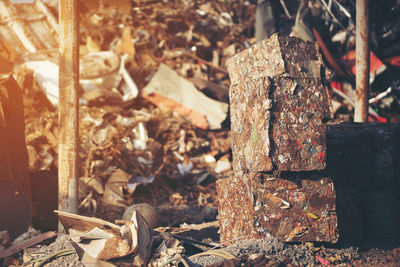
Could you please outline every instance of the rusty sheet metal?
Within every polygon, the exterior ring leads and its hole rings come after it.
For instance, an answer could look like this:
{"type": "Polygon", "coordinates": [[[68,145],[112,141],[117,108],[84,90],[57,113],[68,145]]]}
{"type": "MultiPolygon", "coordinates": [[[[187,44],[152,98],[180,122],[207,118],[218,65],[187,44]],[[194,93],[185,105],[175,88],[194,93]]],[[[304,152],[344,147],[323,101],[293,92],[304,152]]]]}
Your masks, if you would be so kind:
{"type": "Polygon", "coordinates": [[[336,243],[339,237],[337,225],[336,208],[335,204],[336,196],[332,180],[326,177],[311,177],[306,174],[296,174],[299,182],[293,182],[293,177],[277,178],[264,174],[243,174],[243,179],[233,177],[218,181],[217,188],[220,201],[219,212],[220,232],[221,242],[231,243],[239,238],[262,238],[270,235],[284,242],[325,242],[336,243]]]}
{"type": "Polygon", "coordinates": [[[269,39],[260,42],[231,58],[228,63],[228,68],[232,84],[230,90],[232,141],[233,163],[235,172],[258,172],[275,170],[290,171],[321,170],[325,168],[326,162],[325,126],[323,122],[331,117],[330,102],[324,86],[321,72],[324,68],[318,48],[315,44],[292,37],[283,37],[275,34],[269,39]]]}

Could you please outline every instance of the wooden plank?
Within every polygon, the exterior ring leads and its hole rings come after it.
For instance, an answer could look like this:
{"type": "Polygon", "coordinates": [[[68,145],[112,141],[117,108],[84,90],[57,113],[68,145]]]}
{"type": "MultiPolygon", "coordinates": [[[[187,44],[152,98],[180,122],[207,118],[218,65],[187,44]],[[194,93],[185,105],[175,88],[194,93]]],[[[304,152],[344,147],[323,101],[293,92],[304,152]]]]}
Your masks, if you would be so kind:
{"type": "Polygon", "coordinates": [[[58,175],[59,183],[59,198],[58,202],[60,210],[72,213],[78,213],[78,208],[79,196],[78,191],[79,165],[79,103],[78,99],[79,77],[79,57],[78,34],[79,30],[78,9],[78,0],[66,0],[60,1],[59,10],[60,39],[59,78],[59,104],[58,111],[59,133],[58,137],[59,151],[59,171],[58,175]]]}
{"type": "MultiPolygon", "coordinates": [[[[23,24],[17,20],[9,20],[8,25],[16,35],[19,39],[26,50],[30,52],[35,52],[36,48],[28,34],[23,24]]],[[[4,1],[0,1],[0,14],[2,14],[3,19],[7,21],[9,19],[13,18],[15,14],[13,13],[11,4],[6,4],[6,2],[4,1]]]]}

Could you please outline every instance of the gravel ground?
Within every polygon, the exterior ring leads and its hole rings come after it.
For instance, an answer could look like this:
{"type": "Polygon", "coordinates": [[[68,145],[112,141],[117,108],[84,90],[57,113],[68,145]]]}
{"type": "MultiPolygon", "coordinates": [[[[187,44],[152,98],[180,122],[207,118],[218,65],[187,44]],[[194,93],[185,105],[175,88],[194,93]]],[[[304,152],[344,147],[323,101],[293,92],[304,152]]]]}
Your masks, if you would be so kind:
{"type": "MultiPolygon", "coordinates": [[[[29,248],[24,251],[24,262],[26,263],[27,259],[32,260],[32,259],[43,258],[64,249],[74,249],[70,242],[67,235],[62,235],[53,242],[48,245],[43,245],[36,247],[29,248]]],[[[79,262],[78,256],[75,252],[69,255],[59,257],[55,257],[51,259],[45,264],[42,266],[47,267],[74,267],[85,266],[79,262]]]]}
{"type": "MultiPolygon", "coordinates": [[[[319,249],[314,247],[303,244],[285,244],[273,238],[266,238],[268,239],[255,240],[257,239],[240,241],[223,249],[238,258],[242,258],[244,256],[249,255],[254,258],[261,254],[276,264],[293,264],[299,266],[312,266],[321,264],[317,258],[319,249]]],[[[219,263],[223,260],[221,257],[215,256],[201,256],[193,259],[191,262],[195,266],[205,266],[219,263]]],[[[348,248],[346,249],[335,249],[335,254],[340,256],[341,259],[349,258],[350,259],[355,260],[360,258],[360,254],[356,248],[348,248]]],[[[323,249],[329,253],[331,249],[323,249]]]]}

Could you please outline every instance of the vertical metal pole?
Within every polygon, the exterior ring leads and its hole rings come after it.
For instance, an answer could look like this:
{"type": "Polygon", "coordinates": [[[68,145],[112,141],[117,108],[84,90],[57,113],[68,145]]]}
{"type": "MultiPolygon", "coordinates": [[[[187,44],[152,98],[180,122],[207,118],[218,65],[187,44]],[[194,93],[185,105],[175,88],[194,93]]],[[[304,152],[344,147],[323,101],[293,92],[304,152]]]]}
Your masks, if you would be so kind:
{"type": "MultiPolygon", "coordinates": [[[[79,106],[78,97],[79,75],[79,59],[78,36],[79,23],[78,18],[78,0],[60,0],[59,5],[60,48],[59,55],[59,100],[58,115],[59,129],[58,142],[59,156],[58,185],[59,193],[58,206],[59,210],[70,212],[76,214],[78,211],[78,175],[79,137],[79,106]]],[[[63,228],[59,225],[59,232],[63,228]]]]}
{"type": "Polygon", "coordinates": [[[370,64],[369,35],[369,0],[356,0],[356,98],[355,107],[354,122],[368,122],[368,105],[369,83],[370,64]]]}

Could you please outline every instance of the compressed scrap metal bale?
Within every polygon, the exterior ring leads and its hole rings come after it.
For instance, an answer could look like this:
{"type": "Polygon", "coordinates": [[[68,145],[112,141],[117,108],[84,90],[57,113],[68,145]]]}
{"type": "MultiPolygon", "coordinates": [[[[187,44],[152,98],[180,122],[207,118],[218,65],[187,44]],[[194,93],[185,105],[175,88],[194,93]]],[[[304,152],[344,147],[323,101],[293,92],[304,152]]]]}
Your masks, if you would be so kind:
{"type": "Polygon", "coordinates": [[[233,243],[239,239],[247,239],[259,237],[258,233],[251,222],[254,220],[254,211],[251,198],[250,188],[250,184],[244,184],[243,180],[233,176],[233,177],[218,180],[216,184],[219,197],[219,205],[218,212],[219,210],[220,238],[222,242],[233,243]]]}
{"type": "Polygon", "coordinates": [[[277,178],[264,174],[243,174],[242,178],[233,177],[217,181],[217,190],[220,202],[219,209],[220,234],[221,242],[232,243],[238,239],[262,238],[270,235],[284,242],[327,242],[336,243],[339,237],[338,233],[335,201],[336,196],[332,180],[326,177],[307,177],[305,173],[297,182],[287,179],[277,178]]]}
{"type": "Polygon", "coordinates": [[[285,37],[275,34],[270,38],[258,43],[228,60],[228,69],[231,81],[230,96],[231,111],[233,166],[236,172],[262,172],[274,170],[289,171],[321,170],[325,168],[326,162],[325,128],[324,121],[331,117],[329,98],[323,83],[323,76],[324,68],[318,48],[315,44],[292,37],[285,37]]]}

